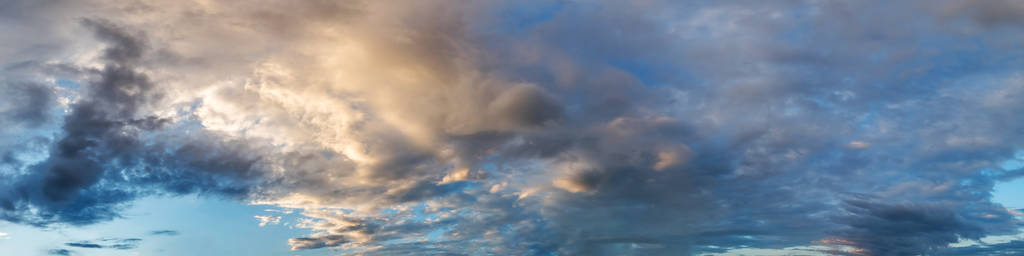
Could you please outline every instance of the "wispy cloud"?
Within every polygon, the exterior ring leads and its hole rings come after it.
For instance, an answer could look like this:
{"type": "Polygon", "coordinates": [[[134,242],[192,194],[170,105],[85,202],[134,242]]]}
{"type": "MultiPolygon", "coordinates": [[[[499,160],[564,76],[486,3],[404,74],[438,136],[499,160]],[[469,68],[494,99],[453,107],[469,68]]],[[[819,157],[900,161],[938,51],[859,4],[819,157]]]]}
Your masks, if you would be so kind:
{"type": "Polygon", "coordinates": [[[266,215],[262,216],[254,216],[259,222],[259,226],[261,227],[265,226],[269,224],[273,224],[275,225],[280,223],[282,217],[280,216],[266,215]]]}
{"type": "Polygon", "coordinates": [[[90,249],[104,248],[104,246],[97,244],[86,242],[75,242],[71,243],[65,243],[66,246],[84,248],[92,248],[90,249]]]}
{"type": "Polygon", "coordinates": [[[128,250],[137,248],[142,239],[136,238],[103,238],[105,239],[100,239],[96,242],[88,241],[71,242],[63,244],[70,247],[94,249],[101,249],[105,248],[110,249],[124,250],[128,250]]]}
{"type": "Polygon", "coordinates": [[[178,231],[174,230],[157,230],[150,232],[150,235],[173,236],[175,236],[180,234],[178,231]]]}
{"type": "Polygon", "coordinates": [[[72,251],[71,250],[63,249],[50,249],[52,250],[48,250],[47,253],[49,255],[64,255],[62,256],[72,255],[72,251]]]}

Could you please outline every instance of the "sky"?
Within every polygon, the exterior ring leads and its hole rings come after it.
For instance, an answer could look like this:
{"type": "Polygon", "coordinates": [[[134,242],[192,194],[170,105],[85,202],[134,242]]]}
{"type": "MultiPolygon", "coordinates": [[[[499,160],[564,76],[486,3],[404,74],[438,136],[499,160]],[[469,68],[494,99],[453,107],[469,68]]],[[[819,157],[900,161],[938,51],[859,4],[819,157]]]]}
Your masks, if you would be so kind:
{"type": "Polygon", "coordinates": [[[1011,0],[809,1],[548,1],[165,0],[0,0],[0,252],[15,255],[676,255],[1024,255],[1024,139],[1024,100],[1024,2],[1011,0]]]}

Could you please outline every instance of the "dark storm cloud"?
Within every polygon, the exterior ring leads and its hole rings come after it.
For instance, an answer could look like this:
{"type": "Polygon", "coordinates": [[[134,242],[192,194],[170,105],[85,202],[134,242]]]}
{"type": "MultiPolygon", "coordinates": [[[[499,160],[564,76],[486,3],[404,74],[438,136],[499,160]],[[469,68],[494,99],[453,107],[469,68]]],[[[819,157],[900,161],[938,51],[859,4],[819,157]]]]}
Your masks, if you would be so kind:
{"type": "Polygon", "coordinates": [[[881,203],[856,200],[846,201],[850,216],[839,217],[837,221],[848,225],[852,229],[844,232],[841,236],[852,245],[867,250],[862,254],[869,255],[898,255],[917,254],[943,247],[948,244],[957,242],[960,238],[973,239],[980,239],[986,232],[983,223],[972,223],[946,207],[939,205],[892,205],[881,203]]]}
{"type": "Polygon", "coordinates": [[[40,225],[59,223],[82,225],[115,218],[125,203],[143,194],[158,193],[162,191],[173,193],[207,193],[237,198],[247,194],[250,183],[240,183],[229,180],[252,177],[256,157],[248,157],[233,151],[239,148],[214,140],[197,139],[175,145],[160,143],[146,145],[140,142],[140,136],[169,128],[169,120],[144,114],[144,109],[159,101],[163,94],[141,69],[139,65],[148,47],[141,36],[104,20],[86,20],[81,23],[93,31],[96,37],[108,44],[102,55],[104,66],[100,69],[87,71],[94,74],[95,79],[86,84],[86,90],[82,98],[69,106],[69,114],[65,117],[60,139],[53,144],[47,160],[29,167],[32,171],[16,178],[0,201],[3,208],[2,218],[9,221],[40,225]],[[26,216],[25,211],[37,207],[41,212],[26,216]]]}
{"type": "MultiPolygon", "coordinates": [[[[70,106],[71,114],[66,117],[63,127],[63,137],[53,146],[48,160],[31,167],[38,170],[22,180],[15,190],[10,192],[14,198],[5,198],[8,212],[15,207],[27,207],[22,200],[27,200],[46,209],[36,224],[55,221],[77,224],[87,224],[117,216],[117,205],[134,197],[130,191],[103,191],[94,187],[104,173],[103,164],[131,150],[137,140],[131,135],[133,129],[140,129],[131,123],[143,101],[150,97],[150,90],[153,86],[146,76],[133,70],[132,62],[139,58],[139,54],[121,54],[121,52],[132,52],[141,47],[141,43],[115,26],[101,22],[85,21],[88,26],[94,28],[97,36],[110,42],[107,52],[109,61],[98,73],[98,79],[91,83],[86,98],[70,106]]],[[[5,218],[14,221],[27,221],[4,213],[5,218]]]]}

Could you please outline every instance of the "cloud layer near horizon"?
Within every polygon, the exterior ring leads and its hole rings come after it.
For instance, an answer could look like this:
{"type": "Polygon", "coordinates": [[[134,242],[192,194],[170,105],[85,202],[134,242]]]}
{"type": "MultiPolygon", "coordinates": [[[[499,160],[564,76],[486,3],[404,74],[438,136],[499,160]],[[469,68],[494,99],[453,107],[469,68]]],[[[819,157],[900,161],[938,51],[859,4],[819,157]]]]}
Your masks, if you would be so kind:
{"type": "MultiPolygon", "coordinates": [[[[345,254],[390,255],[678,255],[725,252],[735,248],[794,249],[836,255],[907,255],[939,252],[973,254],[1018,244],[945,248],[961,240],[1018,233],[1021,213],[990,201],[993,184],[1024,175],[1017,163],[1024,138],[1024,123],[1016,120],[1024,108],[1024,59],[1021,50],[1024,5],[1013,1],[796,2],[560,1],[301,1],[6,1],[0,18],[0,219],[32,225],[86,225],[113,219],[135,198],[157,195],[203,194],[298,210],[311,234],[287,241],[294,250],[334,248],[345,254]]],[[[276,216],[257,216],[265,226],[276,216]]]]}

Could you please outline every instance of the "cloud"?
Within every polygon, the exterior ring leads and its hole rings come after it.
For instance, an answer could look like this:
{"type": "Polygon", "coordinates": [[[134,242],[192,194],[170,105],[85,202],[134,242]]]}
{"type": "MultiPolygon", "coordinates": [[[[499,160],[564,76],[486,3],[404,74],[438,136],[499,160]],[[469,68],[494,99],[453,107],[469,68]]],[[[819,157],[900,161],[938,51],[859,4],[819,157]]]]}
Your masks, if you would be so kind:
{"type": "Polygon", "coordinates": [[[92,243],[82,242],[76,242],[74,243],[65,243],[66,246],[84,248],[90,248],[94,249],[99,248],[105,248],[101,245],[92,243]]]}
{"type": "Polygon", "coordinates": [[[159,125],[159,119],[137,119],[136,110],[143,102],[152,85],[146,76],[133,70],[131,65],[140,57],[141,43],[118,28],[104,22],[87,20],[82,23],[94,30],[97,36],[112,43],[103,56],[108,62],[100,71],[88,99],[77,102],[70,107],[71,114],[65,118],[63,129],[65,136],[54,144],[47,160],[30,167],[37,170],[16,187],[15,198],[4,198],[7,210],[18,210],[25,207],[21,202],[32,201],[42,207],[47,214],[33,216],[34,220],[23,220],[5,213],[6,219],[18,222],[24,221],[38,223],[55,221],[76,224],[87,224],[117,216],[117,204],[132,199],[132,193],[121,190],[101,191],[88,191],[90,187],[99,182],[104,172],[101,159],[112,159],[130,149],[137,142],[130,134],[131,130],[144,129],[159,125]]]}
{"type": "Polygon", "coordinates": [[[138,238],[107,238],[98,240],[98,242],[86,241],[72,242],[63,244],[70,247],[84,248],[91,249],[101,249],[105,248],[109,249],[126,250],[135,249],[142,240],[138,238]]]}
{"type": "Polygon", "coordinates": [[[137,248],[137,244],[142,240],[137,238],[135,239],[124,239],[117,241],[117,243],[107,246],[107,248],[110,248],[120,250],[126,250],[133,249],[137,248]]]}
{"type": "Polygon", "coordinates": [[[983,26],[989,27],[1006,26],[1011,27],[1024,21],[1019,15],[1024,13],[1024,5],[1014,1],[991,1],[980,3],[962,3],[954,1],[944,6],[945,10],[945,14],[951,18],[958,17],[967,17],[971,20],[983,26]]]}
{"type": "MultiPolygon", "coordinates": [[[[311,233],[287,241],[294,251],[343,247],[343,254],[674,255],[729,252],[734,249],[817,246],[832,254],[890,254],[973,253],[1014,244],[946,248],[959,240],[1018,233],[1019,218],[990,198],[993,184],[1019,176],[1017,170],[1002,170],[1001,163],[1020,151],[1024,124],[1016,121],[1024,103],[1012,100],[1024,94],[1018,37],[1011,33],[1018,9],[1011,2],[908,1],[886,6],[857,2],[767,2],[751,4],[658,1],[534,2],[353,2],[313,1],[283,5],[270,1],[231,3],[152,1],[131,5],[115,1],[94,0],[78,2],[13,3],[18,9],[0,31],[45,31],[40,38],[18,39],[0,49],[4,76],[0,120],[17,128],[1,130],[0,219],[40,226],[61,224],[86,225],[120,217],[120,210],[137,197],[168,194],[200,194],[277,207],[303,215],[296,226],[311,233]],[[69,17],[43,21],[34,17],[69,17]]],[[[67,243],[75,248],[134,248],[137,240],[67,243]]],[[[256,216],[261,226],[280,222],[280,216],[256,216]]],[[[177,235],[167,229],[151,235],[177,235]]]]}
{"type": "Polygon", "coordinates": [[[52,250],[48,250],[47,253],[49,255],[71,255],[72,253],[72,251],[71,250],[63,249],[50,249],[52,250]]]}
{"type": "Polygon", "coordinates": [[[259,222],[259,227],[263,227],[269,224],[279,224],[281,220],[281,216],[266,215],[264,216],[254,216],[259,222]]]}
{"type": "Polygon", "coordinates": [[[943,253],[953,255],[1011,255],[1024,253],[1024,241],[1014,240],[1004,243],[984,244],[959,247],[944,248],[940,250],[943,253]]]}
{"type": "Polygon", "coordinates": [[[215,182],[213,176],[225,176],[229,178],[251,175],[252,157],[243,157],[230,150],[207,152],[220,146],[214,144],[228,142],[197,139],[190,142],[178,141],[174,145],[142,143],[140,137],[167,130],[171,119],[141,112],[162,99],[162,93],[140,67],[149,48],[142,36],[104,20],[85,19],[80,23],[108,46],[100,54],[101,68],[83,68],[90,79],[87,89],[80,98],[68,106],[68,115],[64,117],[60,138],[49,147],[47,159],[24,168],[31,171],[17,175],[2,199],[4,211],[0,216],[9,221],[40,225],[59,223],[83,225],[116,218],[123,204],[141,195],[151,194],[157,191],[135,187],[140,184],[154,184],[169,193],[187,193],[216,190],[219,195],[234,196],[245,194],[248,186],[231,181],[215,182]],[[211,171],[196,173],[186,171],[197,169],[211,171]],[[121,169],[117,172],[107,171],[114,168],[121,169]]]}
{"type": "Polygon", "coordinates": [[[838,217],[838,221],[847,224],[851,229],[840,232],[843,241],[864,251],[857,254],[870,255],[903,254],[927,251],[933,248],[940,248],[948,244],[954,243],[962,239],[979,239],[986,233],[986,229],[1015,229],[1011,227],[989,226],[994,219],[1012,219],[1008,212],[995,212],[981,220],[974,219],[969,216],[961,216],[945,207],[938,205],[890,205],[882,203],[854,200],[847,201],[850,216],[838,217]]]}
{"type": "Polygon", "coordinates": [[[4,93],[6,101],[0,107],[0,120],[3,120],[5,125],[14,126],[24,125],[28,128],[35,128],[51,119],[51,111],[56,105],[56,95],[51,89],[44,85],[22,82],[9,82],[0,88],[0,93],[4,93]]]}
{"type": "Polygon", "coordinates": [[[154,235],[171,236],[175,236],[181,234],[177,231],[173,230],[158,230],[150,232],[150,235],[154,235]]]}
{"type": "Polygon", "coordinates": [[[328,247],[335,247],[340,246],[348,242],[344,236],[340,235],[321,235],[323,236],[308,237],[292,238],[288,240],[289,245],[291,245],[293,250],[299,250],[314,249],[328,247]]]}

